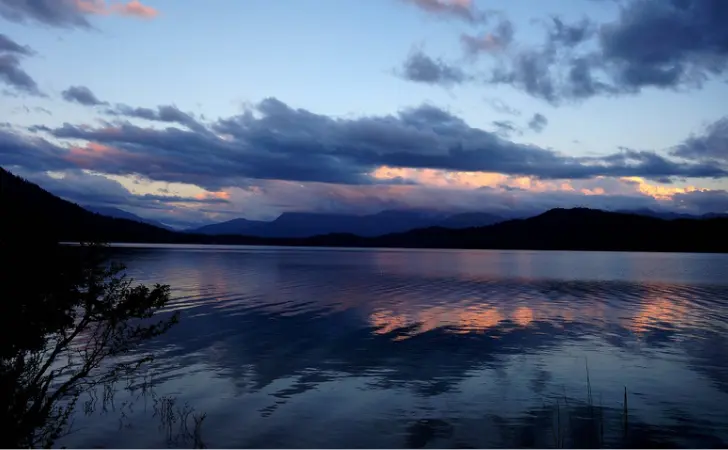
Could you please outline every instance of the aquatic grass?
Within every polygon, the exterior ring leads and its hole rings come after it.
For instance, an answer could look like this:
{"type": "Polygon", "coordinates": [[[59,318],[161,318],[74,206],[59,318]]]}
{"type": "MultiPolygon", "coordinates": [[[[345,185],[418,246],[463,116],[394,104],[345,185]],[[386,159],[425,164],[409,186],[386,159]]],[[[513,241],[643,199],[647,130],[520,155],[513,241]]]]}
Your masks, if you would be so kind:
{"type": "MultiPolygon", "coordinates": [[[[554,448],[564,448],[568,445],[577,448],[603,448],[606,444],[605,435],[606,429],[605,410],[600,393],[598,404],[595,404],[589,369],[587,361],[586,366],[586,402],[582,408],[577,404],[571,405],[564,390],[563,400],[557,397],[552,413],[551,428],[553,439],[554,448]],[[586,415],[579,415],[582,410],[586,415]]],[[[629,429],[627,391],[626,385],[624,388],[623,403],[620,422],[622,430],[623,447],[629,446],[629,429]]]]}

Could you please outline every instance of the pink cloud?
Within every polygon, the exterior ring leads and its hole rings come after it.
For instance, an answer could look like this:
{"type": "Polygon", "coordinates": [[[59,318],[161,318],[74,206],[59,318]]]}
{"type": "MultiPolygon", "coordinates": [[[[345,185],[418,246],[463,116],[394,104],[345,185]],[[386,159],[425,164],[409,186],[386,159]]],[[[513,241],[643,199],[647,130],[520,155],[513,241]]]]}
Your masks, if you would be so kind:
{"type": "Polygon", "coordinates": [[[117,148],[94,142],[87,142],[85,146],[74,146],[69,148],[65,159],[73,163],[79,168],[92,170],[99,164],[114,165],[119,164],[129,166],[144,164],[159,164],[154,159],[140,155],[133,154],[117,148]]]}
{"type": "Polygon", "coordinates": [[[153,18],[158,15],[158,11],[152,7],[142,4],[140,0],[131,0],[125,3],[115,3],[107,4],[106,0],[75,0],[75,5],[78,10],[86,14],[105,15],[115,14],[140,18],[153,18]]]}
{"type": "Polygon", "coordinates": [[[370,173],[375,178],[381,180],[401,179],[414,182],[423,186],[444,188],[463,189],[469,189],[486,187],[499,189],[516,188],[535,193],[552,192],[578,192],[587,196],[620,195],[644,195],[661,201],[672,200],[675,195],[703,190],[694,186],[667,186],[649,182],[643,178],[637,177],[625,177],[621,178],[601,177],[585,180],[540,180],[534,177],[509,175],[497,173],[477,172],[457,172],[434,169],[398,168],[382,166],[370,173]]]}
{"type": "Polygon", "coordinates": [[[460,38],[463,45],[472,53],[485,52],[495,52],[503,49],[506,45],[501,38],[491,33],[487,33],[481,36],[474,36],[463,34],[460,38]]]}
{"type": "Polygon", "coordinates": [[[419,8],[432,14],[445,15],[453,16],[469,22],[481,22],[486,20],[488,14],[476,10],[473,4],[472,0],[404,0],[419,8]]]}
{"type": "Polygon", "coordinates": [[[158,11],[151,7],[143,5],[139,0],[132,0],[125,4],[113,5],[112,9],[119,14],[123,15],[136,17],[143,18],[153,18],[158,15],[158,11]]]}
{"type": "Polygon", "coordinates": [[[224,191],[218,191],[216,192],[206,192],[195,195],[194,198],[199,200],[214,199],[230,200],[230,194],[224,191]]]}

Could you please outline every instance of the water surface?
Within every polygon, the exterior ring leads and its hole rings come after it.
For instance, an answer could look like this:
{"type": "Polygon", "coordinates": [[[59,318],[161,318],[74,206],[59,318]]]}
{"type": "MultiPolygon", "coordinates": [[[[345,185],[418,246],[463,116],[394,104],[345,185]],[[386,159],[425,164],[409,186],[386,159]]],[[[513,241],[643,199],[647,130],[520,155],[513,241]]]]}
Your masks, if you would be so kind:
{"type": "MultiPolygon", "coordinates": [[[[562,445],[636,445],[725,447],[728,439],[728,255],[648,253],[358,249],[186,246],[117,246],[114,253],[138,282],[171,284],[173,297],[168,309],[182,311],[181,324],[149,346],[159,354],[153,365],[158,391],[207,414],[201,436],[208,447],[550,447],[562,445]],[[628,398],[628,425],[624,426],[624,389],[628,398]]],[[[169,437],[149,408],[138,405],[122,414],[97,414],[77,420],[77,431],[61,443],[68,446],[165,447],[169,437]]]]}

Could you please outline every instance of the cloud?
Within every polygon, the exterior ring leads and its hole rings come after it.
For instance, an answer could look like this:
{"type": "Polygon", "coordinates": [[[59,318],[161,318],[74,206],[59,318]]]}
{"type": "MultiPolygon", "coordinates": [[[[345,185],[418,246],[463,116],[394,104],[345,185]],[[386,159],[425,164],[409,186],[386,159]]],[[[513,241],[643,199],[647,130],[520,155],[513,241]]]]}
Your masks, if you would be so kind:
{"type": "Polygon", "coordinates": [[[21,64],[21,58],[35,54],[28,46],[20,45],[7,36],[0,33],[0,82],[3,82],[20,92],[36,95],[41,95],[40,91],[35,80],[22,69],[21,64]]]}
{"type": "Polygon", "coordinates": [[[69,102],[75,102],[83,105],[90,106],[104,105],[108,103],[99,100],[90,89],[84,86],[72,86],[61,93],[63,99],[69,102]]]}
{"type": "Polygon", "coordinates": [[[609,62],[613,80],[626,90],[638,91],[643,87],[674,87],[680,85],[698,85],[712,75],[725,74],[728,62],[728,34],[725,25],[728,20],[728,4],[721,0],[674,0],[670,1],[656,0],[633,0],[621,8],[619,20],[603,25],[599,31],[600,54],[609,62]]]}
{"type": "Polygon", "coordinates": [[[479,10],[474,6],[472,0],[402,0],[407,3],[411,4],[428,13],[442,17],[458,19],[473,24],[484,23],[488,21],[490,15],[488,12],[479,10]]]}
{"type": "Polygon", "coordinates": [[[728,67],[728,34],[724,26],[728,18],[728,5],[721,0],[631,0],[622,4],[618,20],[596,26],[586,19],[568,26],[556,18],[547,38],[547,44],[543,50],[527,50],[512,56],[508,69],[495,72],[491,82],[510,84],[535,96],[556,104],[564,100],[580,100],[600,95],[614,95],[635,94],[646,88],[668,89],[687,88],[698,88],[710,78],[726,74],[728,67]],[[579,46],[587,42],[595,44],[579,50],[579,46]]]}
{"type": "Polygon", "coordinates": [[[702,214],[714,212],[723,213],[728,213],[728,192],[724,190],[712,190],[708,191],[694,191],[674,194],[673,200],[676,205],[684,209],[702,214]]]}
{"type": "Polygon", "coordinates": [[[14,166],[11,170],[18,175],[30,180],[57,196],[81,205],[105,206],[118,208],[139,214],[143,217],[157,219],[165,223],[173,223],[190,224],[204,220],[204,215],[198,210],[208,208],[215,208],[221,211],[229,211],[231,206],[229,199],[220,197],[218,193],[206,193],[198,196],[143,194],[135,194],[120,183],[101,174],[72,169],[56,172],[51,175],[45,172],[30,171],[14,166]]]}
{"type": "Polygon", "coordinates": [[[491,124],[497,128],[496,134],[500,135],[498,136],[508,137],[514,134],[521,135],[522,131],[511,121],[493,121],[491,124]]]}
{"type": "MultiPolygon", "coordinates": [[[[192,130],[200,132],[207,132],[207,128],[195,119],[191,114],[183,112],[173,105],[162,105],[155,108],[134,107],[124,104],[116,104],[115,106],[107,108],[103,111],[106,115],[146,120],[155,122],[174,123],[185,126],[192,130]]],[[[108,105],[108,102],[99,100],[93,92],[88,88],[84,86],[72,86],[62,92],[62,96],[66,101],[73,102],[88,106],[108,105]]]]}
{"type": "Polygon", "coordinates": [[[485,102],[494,110],[500,113],[512,116],[521,116],[521,111],[508,105],[501,100],[496,98],[484,98],[485,102]]]}
{"type": "Polygon", "coordinates": [[[691,160],[710,161],[716,160],[728,162],[728,116],[720,119],[707,127],[704,134],[696,136],[692,136],[683,143],[675,148],[671,153],[675,156],[691,160]]]}
{"type": "Polygon", "coordinates": [[[60,170],[68,169],[74,166],[64,159],[67,154],[67,150],[40,137],[20,133],[11,129],[0,129],[0,165],[7,166],[19,166],[35,172],[60,170]]]}
{"type": "Polygon", "coordinates": [[[480,36],[474,36],[466,34],[461,35],[461,42],[467,53],[474,55],[480,53],[491,53],[505,50],[512,42],[514,33],[513,26],[511,22],[507,20],[502,20],[494,31],[486,33],[480,36]]]}
{"type": "Polygon", "coordinates": [[[113,5],[109,8],[111,12],[127,16],[131,16],[139,18],[153,18],[158,15],[158,11],[151,7],[144,5],[138,0],[132,0],[125,4],[113,5]]]}
{"type": "Polygon", "coordinates": [[[532,130],[538,133],[542,132],[548,124],[548,119],[543,115],[539,113],[535,113],[528,123],[528,127],[532,130]]]}
{"type": "Polygon", "coordinates": [[[599,176],[638,177],[655,180],[671,177],[722,178],[728,175],[724,166],[713,161],[679,162],[652,151],[625,150],[599,157],[572,157],[533,145],[517,143],[487,131],[472,127],[460,118],[434,106],[426,105],[401,110],[395,115],[361,117],[354,119],[334,118],[291,107],[274,98],[268,98],[239,115],[220,119],[199,131],[174,127],[144,128],[127,122],[116,126],[64,125],[58,128],[32,127],[37,136],[25,136],[11,130],[0,130],[0,164],[12,164],[47,170],[54,168],[80,168],[116,175],[140,174],[153,180],[190,183],[212,190],[238,185],[246,179],[262,179],[361,185],[384,183],[402,184],[402,180],[384,180],[373,178],[372,173],[381,166],[404,168],[426,168],[453,171],[481,171],[548,179],[586,179],[599,176]],[[46,133],[67,145],[61,147],[39,136],[46,133]],[[85,146],[76,143],[86,141],[85,146]]]}
{"type": "Polygon", "coordinates": [[[12,112],[13,114],[22,113],[29,114],[32,112],[42,113],[50,116],[53,113],[48,109],[43,107],[37,106],[31,108],[24,105],[22,105],[17,107],[13,108],[12,112]]]}
{"type": "Polygon", "coordinates": [[[139,107],[133,107],[123,104],[119,104],[114,107],[108,109],[104,112],[110,115],[141,119],[157,122],[176,123],[185,126],[194,131],[203,132],[208,132],[207,128],[195,119],[191,114],[183,112],[173,105],[165,105],[159,106],[155,109],[139,107]]]}
{"type": "MultiPolygon", "coordinates": [[[[657,211],[678,210],[689,213],[719,212],[726,211],[726,203],[720,201],[720,195],[715,195],[715,202],[704,200],[700,207],[697,202],[675,201],[673,197],[656,198],[640,190],[640,184],[627,180],[604,178],[577,181],[559,180],[544,182],[528,178],[510,177],[497,174],[470,174],[474,177],[491,175],[491,182],[468,184],[465,178],[454,183],[448,179],[468,174],[440,172],[440,183],[429,177],[439,175],[425,170],[410,170],[408,174],[395,171],[398,176],[411,176],[415,172],[425,176],[418,183],[410,185],[395,185],[373,184],[364,186],[336,185],[313,182],[302,183],[278,180],[256,180],[246,187],[227,189],[232,207],[226,207],[217,220],[224,220],[241,216],[241,211],[245,211],[245,218],[267,220],[287,211],[330,212],[359,214],[374,213],[389,209],[410,209],[449,212],[488,211],[506,216],[534,213],[557,207],[588,207],[612,210],[649,209],[657,211]]],[[[693,191],[695,198],[705,199],[704,193],[721,191],[693,191]]],[[[223,210],[212,207],[204,209],[208,214],[223,210]]]]}
{"type": "Polygon", "coordinates": [[[596,34],[596,25],[590,19],[586,18],[574,23],[565,23],[560,17],[552,17],[550,26],[548,32],[547,44],[551,47],[561,45],[571,48],[575,47],[591,39],[596,34]]]}
{"type": "Polygon", "coordinates": [[[448,64],[439,59],[434,59],[426,55],[420,50],[416,50],[411,52],[405,61],[401,72],[401,76],[410,81],[428,84],[434,84],[446,86],[463,83],[466,79],[465,73],[460,69],[454,66],[448,64]]]}
{"type": "MultiPolygon", "coordinates": [[[[578,102],[597,96],[634,95],[647,88],[664,89],[697,89],[710,79],[724,79],[728,73],[728,35],[725,25],[728,20],[728,4],[722,0],[625,0],[617,5],[619,12],[616,20],[599,24],[585,18],[569,24],[556,16],[546,23],[546,34],[542,43],[534,46],[510,44],[513,39],[513,31],[504,19],[501,23],[502,29],[481,36],[461,35],[461,41],[468,55],[489,55],[488,77],[463,77],[464,81],[478,82],[487,85],[509,85],[556,106],[565,102],[578,102]]],[[[463,69],[451,66],[451,70],[463,69]]]]}
{"type": "Polygon", "coordinates": [[[109,4],[104,0],[0,0],[0,16],[10,21],[20,23],[37,22],[50,26],[70,28],[90,28],[91,26],[87,19],[88,15],[104,15],[115,14],[143,18],[151,18],[157,15],[157,11],[150,7],[143,5],[139,0],[132,0],[125,3],[113,3],[109,4]]]}
{"type": "Polygon", "coordinates": [[[34,53],[29,47],[20,45],[5,35],[0,33],[0,52],[7,53],[11,53],[28,56],[34,53]]]}
{"type": "Polygon", "coordinates": [[[594,56],[566,57],[552,50],[541,50],[525,49],[513,55],[492,70],[491,75],[484,80],[486,84],[507,84],[525,92],[534,97],[542,99],[554,105],[558,105],[565,100],[581,100],[603,94],[615,94],[619,92],[618,88],[603,81],[595,71],[602,64],[594,56]],[[555,66],[559,66],[558,71],[564,75],[556,74],[555,66]]]}
{"type": "Polygon", "coordinates": [[[356,214],[375,213],[385,209],[422,209],[446,212],[489,211],[507,216],[514,214],[531,214],[555,207],[575,207],[580,206],[615,210],[649,208],[655,210],[678,210],[691,213],[724,212],[728,206],[724,200],[727,195],[722,191],[704,191],[673,188],[671,195],[652,195],[657,187],[642,180],[599,178],[584,180],[558,180],[542,181],[527,177],[514,177],[498,174],[435,171],[427,169],[379,169],[377,176],[404,177],[418,181],[409,185],[373,184],[362,186],[278,180],[243,180],[238,187],[227,188],[224,192],[209,192],[198,196],[133,195],[117,182],[97,174],[72,169],[52,178],[43,173],[12,170],[65,198],[83,204],[113,206],[168,223],[187,224],[226,220],[243,216],[252,219],[270,220],[285,212],[295,211],[352,213],[356,214]],[[191,202],[205,198],[211,201],[196,204],[191,202]]]}

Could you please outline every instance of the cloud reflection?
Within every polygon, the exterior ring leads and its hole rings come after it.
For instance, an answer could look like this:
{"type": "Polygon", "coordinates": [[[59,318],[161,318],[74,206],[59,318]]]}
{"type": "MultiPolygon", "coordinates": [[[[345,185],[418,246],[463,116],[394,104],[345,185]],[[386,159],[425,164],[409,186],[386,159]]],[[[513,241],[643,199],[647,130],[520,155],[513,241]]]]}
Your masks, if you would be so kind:
{"type": "MultiPolygon", "coordinates": [[[[360,251],[269,249],[239,249],[234,251],[146,252],[126,254],[136,274],[157,278],[165,273],[175,280],[186,308],[181,325],[154,343],[161,352],[155,363],[162,382],[185,383],[187,368],[205,366],[207,376],[226,381],[247,400],[223,404],[221,414],[233,407],[247,411],[247,421],[272,420],[274,424],[290,424],[298,407],[314,416],[330,417],[328,393],[353,409],[347,411],[361,423],[401,411],[422,414],[449,398],[457,415],[477,411],[503,415],[500,393],[515,388],[508,400],[517,411],[534,407],[533,401],[554,392],[562,396],[564,384],[583,388],[583,359],[589,355],[601,390],[621,392],[624,385],[642,389],[645,397],[662,401],[662,391],[674,385],[691,385],[690,391],[671,393],[671,401],[691,412],[697,394],[708,405],[728,390],[728,357],[712,346],[724,341],[716,338],[728,320],[717,301],[728,296],[726,280],[715,279],[713,283],[669,283],[640,273],[640,266],[670,274],[675,256],[626,254],[592,255],[593,266],[568,262],[557,252],[496,252],[424,252],[360,251]],[[577,371],[563,368],[563,362],[577,358],[577,371]],[[631,266],[630,280],[619,269],[631,266]],[[366,400],[372,396],[383,400],[372,403],[366,400]],[[612,367],[622,367],[610,377],[612,367]],[[659,367],[659,376],[649,367],[659,367]]],[[[693,262],[698,269],[717,264],[723,256],[705,255],[693,262]]],[[[252,432],[259,440],[268,435],[252,432]]],[[[396,441],[385,441],[390,445],[405,445],[396,441]]]]}

